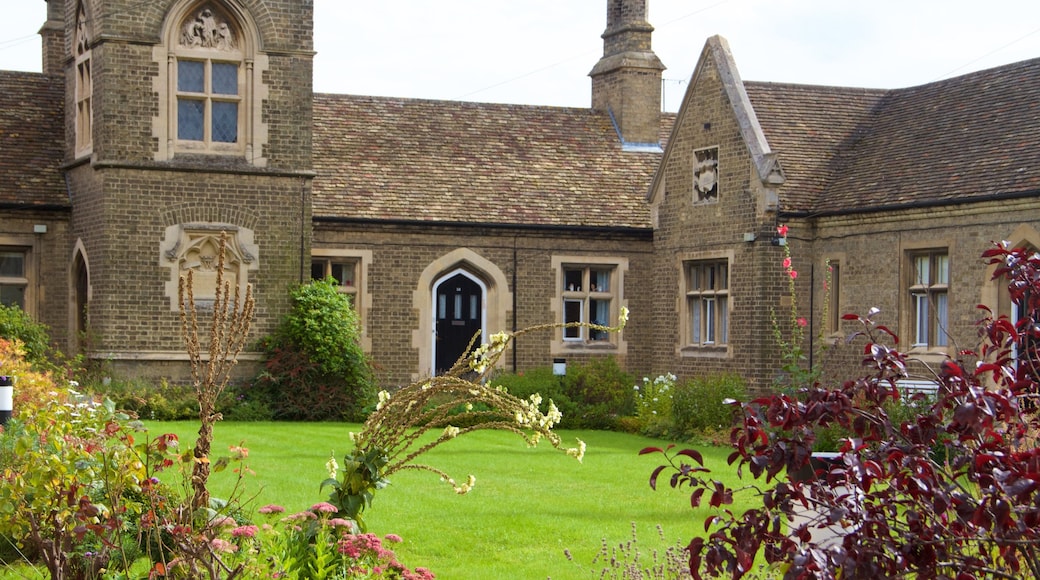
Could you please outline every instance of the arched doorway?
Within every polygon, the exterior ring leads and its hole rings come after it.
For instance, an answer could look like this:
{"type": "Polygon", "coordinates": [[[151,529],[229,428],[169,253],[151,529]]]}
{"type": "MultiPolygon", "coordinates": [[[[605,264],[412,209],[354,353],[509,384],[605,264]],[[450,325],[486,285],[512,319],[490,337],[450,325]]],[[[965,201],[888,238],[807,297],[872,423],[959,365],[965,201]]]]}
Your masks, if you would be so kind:
{"type": "Polygon", "coordinates": [[[466,353],[466,347],[479,331],[480,335],[474,344],[479,345],[484,337],[486,288],[483,282],[462,270],[455,270],[438,280],[433,289],[434,297],[434,366],[433,371],[435,375],[440,375],[450,369],[461,356],[466,353]]]}
{"type": "Polygon", "coordinates": [[[73,352],[81,352],[87,345],[87,337],[88,327],[89,273],[86,261],[82,251],[77,251],[74,256],[72,281],[74,286],[72,295],[74,302],[72,313],[74,317],[73,326],[74,331],[71,341],[73,345],[73,352]]]}

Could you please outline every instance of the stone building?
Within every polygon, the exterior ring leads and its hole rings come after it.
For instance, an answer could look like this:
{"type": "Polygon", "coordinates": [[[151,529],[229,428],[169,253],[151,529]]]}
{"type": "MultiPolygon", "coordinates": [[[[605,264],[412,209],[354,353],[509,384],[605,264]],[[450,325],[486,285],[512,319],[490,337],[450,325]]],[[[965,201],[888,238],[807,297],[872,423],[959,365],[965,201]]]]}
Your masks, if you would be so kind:
{"type": "Polygon", "coordinates": [[[1040,139],[1040,58],[907,89],[875,90],[742,81],[725,39],[707,39],[649,193],[654,233],[655,278],[653,312],[654,367],[684,375],[713,372],[738,372],[757,388],[774,386],[781,356],[774,333],[774,315],[785,340],[798,324],[817,346],[803,345],[808,364],[847,373],[859,364],[863,345],[846,346],[844,338],[860,328],[840,317],[879,308],[876,319],[901,337],[900,348],[912,355],[912,377],[921,380],[947,355],[977,346],[978,304],[1015,316],[980,255],[997,240],[1040,248],[1040,165],[1033,151],[1040,139]],[[783,263],[788,250],[795,283],[783,263]],[[787,237],[779,238],[778,227],[787,226],[787,237]]]}
{"type": "MultiPolygon", "coordinates": [[[[314,277],[334,276],[352,297],[364,327],[363,342],[386,386],[407,382],[450,366],[473,335],[552,322],[612,322],[624,305],[634,314],[619,336],[572,330],[524,336],[504,358],[508,369],[518,370],[612,354],[634,374],[741,372],[756,389],[773,385],[779,358],[771,319],[797,305],[809,332],[836,344],[846,331],[835,313],[876,307],[925,361],[974,342],[975,303],[1000,304],[978,256],[992,238],[1038,245],[1040,164],[1031,153],[1039,133],[1040,61],[1030,61],[909,89],[873,90],[742,82],[724,39],[709,38],[678,115],[660,113],[662,64],[652,50],[646,0],[608,0],[603,57],[591,67],[591,108],[555,108],[312,93],[313,0],[48,0],[42,73],[0,73],[0,300],[17,304],[48,325],[60,347],[108,362],[123,375],[184,378],[187,364],[179,338],[176,286],[180,274],[192,269],[200,306],[213,297],[214,247],[223,231],[231,238],[225,274],[257,294],[256,336],[269,332],[288,309],[287,290],[314,277]],[[793,296],[781,264],[787,247],[800,274],[793,296]],[[782,243],[775,233],[782,223],[790,229],[782,243]]],[[[827,364],[855,364],[853,349],[834,346],[827,364]]]]}

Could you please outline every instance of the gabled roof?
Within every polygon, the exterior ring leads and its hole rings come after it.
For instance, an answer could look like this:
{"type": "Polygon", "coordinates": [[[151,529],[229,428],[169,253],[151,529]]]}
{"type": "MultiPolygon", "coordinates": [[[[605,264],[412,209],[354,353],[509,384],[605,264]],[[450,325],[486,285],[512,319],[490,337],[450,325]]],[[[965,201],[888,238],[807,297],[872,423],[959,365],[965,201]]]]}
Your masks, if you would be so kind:
{"type": "Polygon", "coordinates": [[[976,200],[1040,194],[1040,58],[910,88],[886,91],[757,83],[745,83],[767,140],[786,170],[787,182],[779,189],[782,211],[824,214],[965,202],[976,200]]]}
{"type": "MultiPolygon", "coordinates": [[[[474,103],[342,95],[316,94],[314,101],[314,218],[568,227],[576,226],[650,228],[649,211],[644,196],[660,158],[660,153],[624,152],[608,115],[584,109],[474,103]]],[[[665,116],[662,134],[666,135],[674,116],[665,116]]]]}
{"type": "Polygon", "coordinates": [[[69,206],[60,166],[64,155],[64,83],[62,77],[22,72],[0,71],[0,177],[0,203],[33,206],[69,206]]]}
{"type": "MultiPolygon", "coordinates": [[[[748,94],[735,64],[728,42],[722,36],[716,35],[707,39],[688,86],[673,126],[680,126],[688,112],[692,95],[699,90],[699,80],[702,75],[712,72],[717,74],[759,178],[774,187],[785,182],[785,173],[775,153],[771,150],[755,111],[750,102],[748,94]]],[[[646,196],[652,204],[660,187],[662,175],[659,171],[655,176],[646,196]]],[[[666,146],[661,166],[674,154],[671,147],[666,146]]]]}

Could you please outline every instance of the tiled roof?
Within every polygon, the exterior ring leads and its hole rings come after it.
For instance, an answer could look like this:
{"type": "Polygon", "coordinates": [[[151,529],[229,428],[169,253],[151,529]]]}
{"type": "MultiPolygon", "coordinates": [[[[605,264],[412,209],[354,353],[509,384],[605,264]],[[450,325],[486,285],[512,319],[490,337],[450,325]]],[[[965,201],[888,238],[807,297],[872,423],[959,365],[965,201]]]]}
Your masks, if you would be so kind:
{"type": "MultiPolygon", "coordinates": [[[[609,117],[586,109],[544,107],[319,94],[314,98],[314,213],[315,217],[511,225],[624,227],[649,228],[649,210],[643,200],[660,158],[658,153],[623,152],[609,117]]],[[[663,134],[667,134],[675,115],[665,117],[663,134]]]]}
{"type": "Polygon", "coordinates": [[[840,173],[843,158],[840,153],[850,147],[869,128],[874,110],[887,91],[785,84],[745,82],[745,88],[771,150],[776,154],[787,178],[780,190],[784,211],[807,211],[840,173]]]}
{"type": "Polygon", "coordinates": [[[750,83],[745,84],[770,146],[777,153],[788,177],[780,192],[783,210],[816,213],[834,213],[921,204],[952,203],[999,196],[1040,195],[1040,158],[1036,153],[1040,140],[1040,58],[910,88],[887,91],[750,83]]]}
{"type": "Polygon", "coordinates": [[[0,203],[38,206],[47,205],[69,205],[60,168],[64,152],[64,84],[62,78],[35,73],[0,71],[0,185],[0,203]]]}

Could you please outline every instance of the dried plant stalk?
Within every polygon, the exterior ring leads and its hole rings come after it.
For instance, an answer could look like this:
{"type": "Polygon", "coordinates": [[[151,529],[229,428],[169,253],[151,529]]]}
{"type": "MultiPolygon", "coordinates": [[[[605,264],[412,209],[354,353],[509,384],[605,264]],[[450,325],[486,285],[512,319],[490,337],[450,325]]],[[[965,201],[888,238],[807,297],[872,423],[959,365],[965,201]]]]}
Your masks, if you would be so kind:
{"type": "Polygon", "coordinates": [[[224,279],[225,261],[227,246],[227,233],[222,231],[217,259],[215,296],[208,339],[205,343],[200,337],[197,308],[193,292],[193,271],[189,270],[179,280],[178,295],[182,332],[191,367],[192,385],[198,402],[200,423],[199,436],[194,451],[194,464],[191,482],[193,491],[192,513],[209,505],[208,479],[210,472],[209,457],[213,434],[213,425],[223,417],[216,410],[216,402],[230,380],[231,374],[247,338],[254,313],[255,304],[251,285],[246,286],[245,296],[241,297],[238,285],[232,290],[230,282],[224,279]]]}

